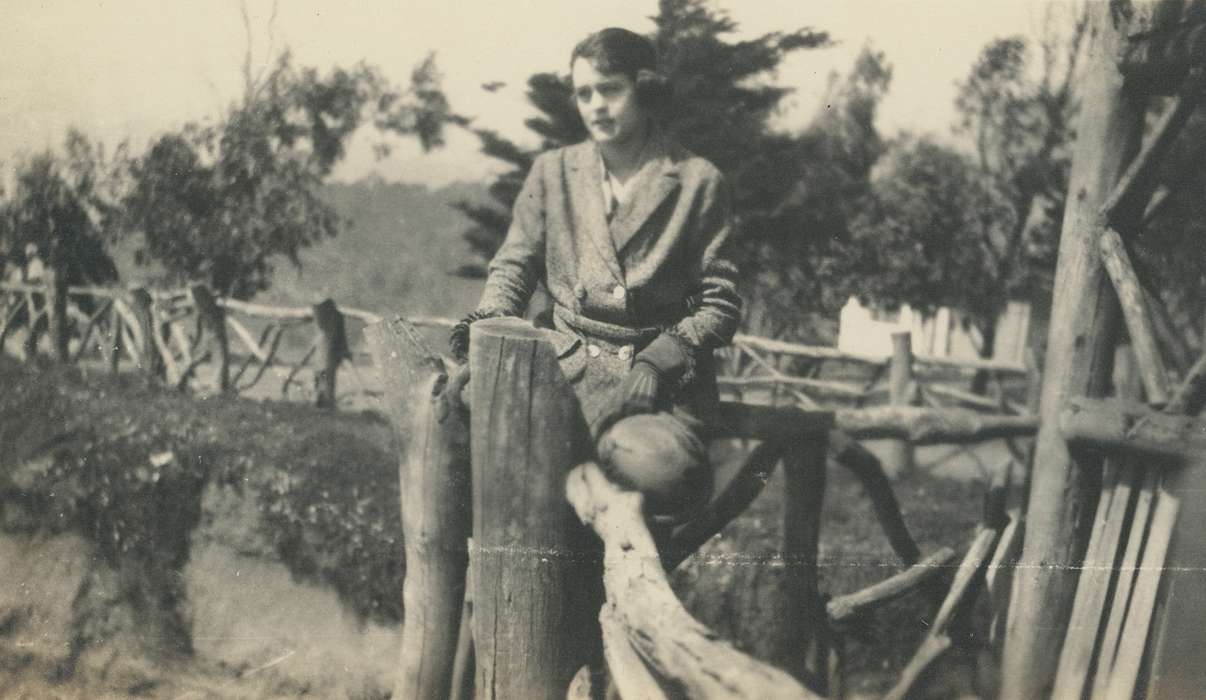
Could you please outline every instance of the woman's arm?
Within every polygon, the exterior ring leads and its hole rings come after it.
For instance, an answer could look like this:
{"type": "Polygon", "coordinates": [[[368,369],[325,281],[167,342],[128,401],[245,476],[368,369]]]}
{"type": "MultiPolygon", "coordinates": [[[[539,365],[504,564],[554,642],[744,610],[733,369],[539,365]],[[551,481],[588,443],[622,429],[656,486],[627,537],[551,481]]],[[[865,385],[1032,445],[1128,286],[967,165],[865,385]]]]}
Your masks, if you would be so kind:
{"type": "Polygon", "coordinates": [[[544,186],[541,172],[545,157],[542,153],[534,162],[514,205],[511,225],[503,243],[489,264],[487,281],[475,313],[492,316],[520,315],[525,311],[532,294],[545,272],[545,227],[544,186]]]}
{"type": "Polygon", "coordinates": [[[738,326],[742,301],[737,291],[739,271],[732,259],[733,229],[730,188],[718,172],[706,182],[701,191],[698,229],[695,233],[690,260],[698,266],[698,282],[691,296],[695,302],[683,319],[668,328],[637,356],[637,360],[647,362],[658,368],[663,375],[681,385],[694,380],[694,360],[702,354],[730,344],[738,326]]]}

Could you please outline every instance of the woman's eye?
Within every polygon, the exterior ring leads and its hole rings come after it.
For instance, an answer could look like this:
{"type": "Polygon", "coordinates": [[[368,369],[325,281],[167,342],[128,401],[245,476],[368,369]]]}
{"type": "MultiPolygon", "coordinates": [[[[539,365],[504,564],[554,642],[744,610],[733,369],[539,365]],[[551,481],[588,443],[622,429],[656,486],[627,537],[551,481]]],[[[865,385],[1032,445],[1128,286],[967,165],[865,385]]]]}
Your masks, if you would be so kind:
{"type": "Polygon", "coordinates": [[[591,91],[588,89],[579,89],[576,94],[578,100],[584,102],[589,102],[591,95],[591,91]]]}

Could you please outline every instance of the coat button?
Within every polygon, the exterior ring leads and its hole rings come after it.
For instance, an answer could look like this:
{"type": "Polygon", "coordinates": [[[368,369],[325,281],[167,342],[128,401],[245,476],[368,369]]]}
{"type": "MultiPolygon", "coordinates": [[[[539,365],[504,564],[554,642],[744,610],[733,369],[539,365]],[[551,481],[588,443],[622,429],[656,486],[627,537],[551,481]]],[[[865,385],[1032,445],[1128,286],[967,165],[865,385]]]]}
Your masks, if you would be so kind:
{"type": "Polygon", "coordinates": [[[632,354],[632,346],[626,345],[618,349],[618,354],[619,358],[623,360],[627,360],[631,358],[632,354]]]}
{"type": "Polygon", "coordinates": [[[576,283],[573,288],[573,293],[577,299],[581,301],[586,299],[587,295],[587,289],[580,283],[576,283]]]}
{"type": "Polygon", "coordinates": [[[615,300],[620,301],[625,299],[627,293],[625,288],[620,285],[616,285],[612,291],[612,295],[615,300]]]}
{"type": "Polygon", "coordinates": [[[601,352],[600,347],[594,344],[588,344],[586,350],[587,348],[587,354],[592,358],[596,358],[600,356],[601,352]]]}

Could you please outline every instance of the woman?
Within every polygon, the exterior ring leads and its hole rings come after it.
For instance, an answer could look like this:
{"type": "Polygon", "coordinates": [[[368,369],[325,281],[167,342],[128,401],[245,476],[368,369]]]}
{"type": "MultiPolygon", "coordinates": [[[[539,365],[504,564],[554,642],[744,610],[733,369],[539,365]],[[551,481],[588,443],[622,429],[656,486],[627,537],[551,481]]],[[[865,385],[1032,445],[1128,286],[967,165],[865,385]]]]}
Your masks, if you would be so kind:
{"type": "Polygon", "coordinates": [[[566,377],[572,384],[597,445],[600,464],[619,482],[646,493],[650,514],[665,521],[680,522],[709,497],[713,478],[706,457],[704,426],[712,419],[717,400],[712,351],[730,342],[741,311],[736,269],[729,257],[732,231],[728,190],[714,165],[671,142],[656,124],[670,97],[667,82],[655,72],[656,52],[650,41],[625,29],[608,28],[591,35],[576,46],[570,59],[574,101],[591,138],[584,142],[538,155],[515,203],[512,223],[505,241],[490,264],[486,286],[477,309],[461,322],[450,337],[454,357],[466,357],[470,323],[481,318],[522,314],[537,284],[543,282],[552,298],[555,345],[566,377]]]}

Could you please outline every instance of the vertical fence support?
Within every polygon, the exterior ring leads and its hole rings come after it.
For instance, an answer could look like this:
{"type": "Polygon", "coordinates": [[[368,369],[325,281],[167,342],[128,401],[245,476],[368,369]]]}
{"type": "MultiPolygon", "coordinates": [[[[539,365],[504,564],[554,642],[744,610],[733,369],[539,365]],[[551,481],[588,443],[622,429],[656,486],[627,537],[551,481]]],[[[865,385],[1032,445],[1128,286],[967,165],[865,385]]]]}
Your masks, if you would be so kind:
{"type": "Polygon", "coordinates": [[[214,372],[214,383],[218,392],[225,393],[230,390],[229,365],[229,347],[224,308],[218,305],[216,300],[209,288],[203,285],[195,285],[189,290],[198,316],[198,331],[208,338],[208,350],[197,349],[203,353],[207,351],[210,355],[210,362],[214,372]]]}
{"type": "Polygon", "coordinates": [[[825,614],[819,593],[818,570],[818,551],[822,510],[827,477],[828,430],[819,430],[792,438],[783,458],[785,481],[784,515],[782,553],[786,565],[787,581],[786,592],[789,635],[786,658],[778,658],[773,661],[801,679],[807,671],[820,678],[826,677],[829,648],[825,614]]]}
{"type": "Polygon", "coordinates": [[[137,348],[137,354],[141,360],[141,369],[149,381],[156,382],[163,376],[164,367],[160,356],[155,345],[152,334],[156,332],[151,310],[153,299],[149,291],[142,287],[135,287],[129,291],[129,305],[138,323],[138,328],[141,338],[141,347],[137,348]]]}
{"type": "MultiPolygon", "coordinates": [[[[907,331],[891,333],[893,351],[889,373],[889,394],[890,404],[894,406],[908,406],[913,404],[916,391],[913,373],[913,355],[911,345],[911,333],[907,331]]],[[[913,470],[913,448],[908,440],[892,440],[884,460],[883,465],[890,476],[897,479],[908,474],[913,470]]]]}
{"type": "Polygon", "coordinates": [[[53,268],[48,267],[44,274],[44,282],[47,296],[46,307],[48,311],[49,331],[55,360],[61,363],[66,363],[70,361],[67,305],[68,299],[66,277],[53,268]]]}
{"type": "Polygon", "coordinates": [[[586,538],[564,495],[567,471],[582,460],[587,430],[576,400],[561,373],[556,355],[544,332],[519,319],[495,319],[474,323],[471,330],[470,367],[473,527],[473,622],[476,664],[476,694],[479,699],[563,699],[576,670],[588,660],[585,646],[600,635],[594,623],[602,599],[581,600],[601,585],[598,564],[584,550],[586,538]]]}
{"type": "Polygon", "coordinates": [[[117,374],[119,370],[120,357],[123,349],[123,344],[122,340],[124,324],[119,307],[119,299],[115,298],[110,311],[110,321],[108,345],[108,356],[109,370],[111,374],[117,374]]]}
{"type": "Polygon", "coordinates": [[[1057,420],[1068,397],[1101,396],[1108,380],[1120,312],[1096,246],[1100,207],[1139,145],[1143,122],[1142,101],[1123,92],[1123,78],[1114,62],[1122,37],[1120,6],[1131,6],[1131,2],[1091,4],[1090,42],[1083,81],[1082,104],[1090,106],[1079,121],[1060,244],[1047,349],[1023,551],[1015,574],[1002,669],[1002,699],[1017,700],[1049,695],[1074,597],[1079,564],[1086,548],[1096,503],[1100,459],[1087,455],[1071,455],[1057,420]]]}
{"type": "Polygon", "coordinates": [[[401,488],[401,508],[406,567],[403,596],[405,614],[398,676],[392,697],[403,699],[450,697],[464,596],[467,555],[466,542],[470,532],[468,418],[459,401],[460,385],[448,384],[443,362],[433,353],[413,326],[400,318],[369,325],[364,332],[383,383],[384,401],[402,445],[399,473],[401,488]]]}
{"type": "Polygon", "coordinates": [[[318,335],[317,342],[317,359],[314,380],[316,406],[323,408],[333,408],[336,404],[336,378],[338,366],[343,359],[350,357],[346,335],[344,318],[333,300],[328,298],[312,307],[318,335]]]}

